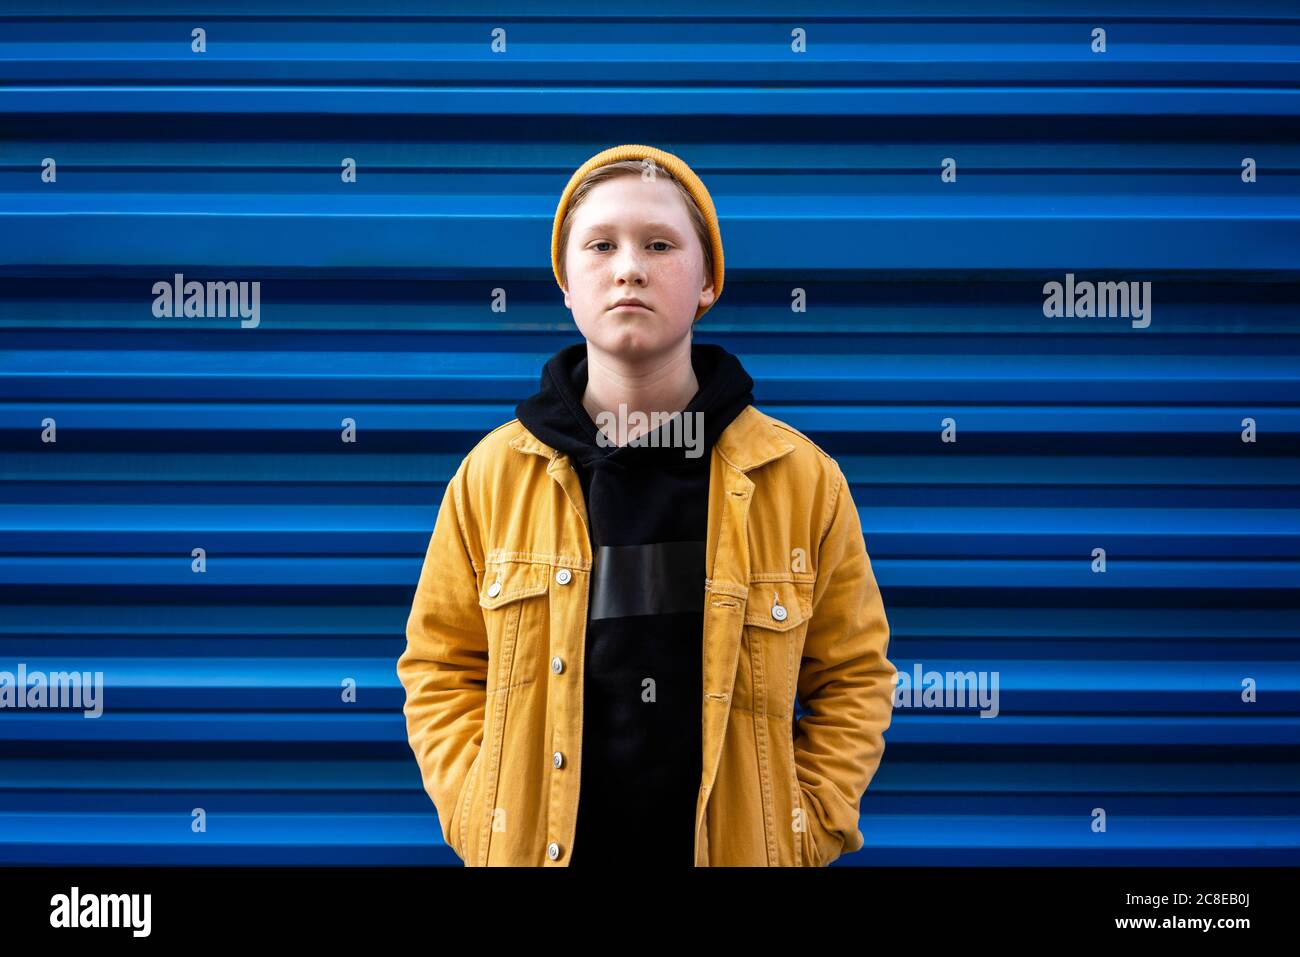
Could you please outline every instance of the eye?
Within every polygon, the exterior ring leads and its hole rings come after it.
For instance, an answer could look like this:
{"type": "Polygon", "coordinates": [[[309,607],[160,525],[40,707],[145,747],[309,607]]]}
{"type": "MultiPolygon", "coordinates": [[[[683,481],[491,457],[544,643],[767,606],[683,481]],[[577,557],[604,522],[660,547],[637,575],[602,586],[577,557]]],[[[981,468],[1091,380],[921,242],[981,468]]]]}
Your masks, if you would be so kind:
{"type": "MultiPolygon", "coordinates": [[[[673,248],[671,242],[659,240],[651,242],[650,246],[663,246],[667,248],[655,251],[665,252],[669,251],[673,248]]],[[[598,248],[602,246],[612,246],[612,242],[603,240],[592,243],[589,248],[594,251],[601,252],[606,251],[598,248]]]]}

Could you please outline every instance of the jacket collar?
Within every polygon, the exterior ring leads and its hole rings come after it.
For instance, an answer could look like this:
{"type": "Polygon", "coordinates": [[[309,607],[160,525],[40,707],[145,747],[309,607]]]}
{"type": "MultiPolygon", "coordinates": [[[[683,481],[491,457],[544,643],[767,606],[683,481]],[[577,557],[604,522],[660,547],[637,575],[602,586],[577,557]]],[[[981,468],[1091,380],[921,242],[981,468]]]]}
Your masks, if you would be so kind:
{"type": "MultiPolygon", "coordinates": [[[[795,447],[784,436],[772,419],[752,405],[747,405],[723,431],[715,443],[715,450],[731,466],[741,472],[747,472],[793,451],[795,447]]],[[[525,428],[509,445],[522,453],[532,453],[554,460],[558,454],[557,450],[536,438],[525,428]]]]}

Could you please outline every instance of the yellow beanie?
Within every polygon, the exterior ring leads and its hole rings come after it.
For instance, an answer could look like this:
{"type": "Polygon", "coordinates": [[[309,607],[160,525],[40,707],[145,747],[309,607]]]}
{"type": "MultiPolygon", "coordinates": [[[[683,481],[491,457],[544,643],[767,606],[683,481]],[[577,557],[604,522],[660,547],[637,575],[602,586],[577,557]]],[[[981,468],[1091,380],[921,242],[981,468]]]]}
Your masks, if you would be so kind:
{"type": "MultiPolygon", "coordinates": [[[[609,148],[590,158],[574,172],[560,198],[553,223],[552,250],[553,269],[557,282],[562,290],[560,259],[564,252],[560,247],[560,231],[571,197],[579,183],[594,169],[618,161],[630,159],[651,159],[671,173],[682,183],[698,205],[703,215],[711,244],[713,260],[714,304],[720,296],[723,288],[724,268],[723,250],[718,220],[710,194],[700,179],[683,160],[672,154],[650,146],[631,144],[609,148]]],[[[696,321],[711,308],[711,304],[697,309],[696,321]]]]}

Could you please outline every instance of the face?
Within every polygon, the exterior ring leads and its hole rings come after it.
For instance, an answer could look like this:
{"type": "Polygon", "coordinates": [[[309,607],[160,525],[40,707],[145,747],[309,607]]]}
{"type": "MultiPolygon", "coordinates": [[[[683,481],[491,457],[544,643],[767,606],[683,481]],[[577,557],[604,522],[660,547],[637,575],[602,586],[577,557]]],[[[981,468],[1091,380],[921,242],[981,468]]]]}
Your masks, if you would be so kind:
{"type": "Polygon", "coordinates": [[[589,346],[626,361],[653,357],[678,347],[689,335],[697,309],[714,302],[713,280],[704,276],[703,252],[681,195],[672,183],[662,179],[646,181],[638,175],[626,175],[604,182],[592,190],[573,216],[565,257],[567,287],[564,300],[589,346]],[[616,305],[623,299],[640,299],[641,307],[616,305]]]}

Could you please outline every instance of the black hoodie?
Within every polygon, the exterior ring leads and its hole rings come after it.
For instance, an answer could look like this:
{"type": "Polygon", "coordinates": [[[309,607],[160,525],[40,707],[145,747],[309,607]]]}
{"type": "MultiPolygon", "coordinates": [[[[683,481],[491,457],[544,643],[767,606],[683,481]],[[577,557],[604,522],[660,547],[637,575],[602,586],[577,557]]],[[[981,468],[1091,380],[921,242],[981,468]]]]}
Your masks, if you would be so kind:
{"type": "Polygon", "coordinates": [[[544,367],[539,391],[516,407],[517,418],[537,439],[569,455],[580,479],[587,508],[593,560],[583,673],[584,703],[579,810],[570,866],[667,864],[693,867],[695,810],[702,774],[702,650],[707,514],[711,450],[718,436],[752,400],[753,382],[736,357],[717,345],[692,343],[692,361],[699,389],[678,420],[622,446],[608,444],[582,402],[587,383],[586,342],[561,349],[544,367]]]}

